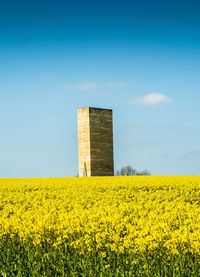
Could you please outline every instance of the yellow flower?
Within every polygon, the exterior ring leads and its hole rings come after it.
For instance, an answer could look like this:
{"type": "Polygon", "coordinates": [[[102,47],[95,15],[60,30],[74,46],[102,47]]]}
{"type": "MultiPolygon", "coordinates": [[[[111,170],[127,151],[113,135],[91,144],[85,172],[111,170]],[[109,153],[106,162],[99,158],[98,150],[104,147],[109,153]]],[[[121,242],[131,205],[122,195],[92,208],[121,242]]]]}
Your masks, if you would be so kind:
{"type": "MultiPolygon", "coordinates": [[[[36,246],[41,245],[43,241],[56,247],[61,247],[65,244],[78,250],[82,253],[98,251],[104,256],[109,252],[120,252],[141,253],[147,251],[156,251],[156,255],[160,255],[158,250],[162,245],[169,256],[181,253],[191,253],[200,254],[200,207],[199,203],[200,181],[200,176],[140,176],[130,177],[103,177],[81,178],[60,178],[0,179],[0,238],[8,234],[12,240],[17,236],[23,241],[31,239],[36,246]]],[[[137,263],[136,259],[131,263],[137,263]]]]}

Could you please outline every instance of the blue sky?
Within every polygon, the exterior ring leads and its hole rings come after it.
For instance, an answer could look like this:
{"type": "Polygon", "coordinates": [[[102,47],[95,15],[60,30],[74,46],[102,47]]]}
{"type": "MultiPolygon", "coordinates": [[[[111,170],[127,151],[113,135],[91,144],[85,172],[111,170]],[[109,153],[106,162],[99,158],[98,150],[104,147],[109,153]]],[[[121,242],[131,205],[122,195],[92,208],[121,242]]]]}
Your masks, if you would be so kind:
{"type": "Polygon", "coordinates": [[[141,0],[123,1],[41,1],[0,0],[0,124],[1,128],[0,143],[0,177],[9,177],[75,176],[78,171],[77,118],[77,108],[91,106],[113,109],[114,131],[114,151],[115,169],[129,164],[139,170],[148,169],[154,174],[168,174],[175,175],[200,174],[200,114],[199,110],[200,96],[200,5],[199,1],[170,1],[141,0]]]}

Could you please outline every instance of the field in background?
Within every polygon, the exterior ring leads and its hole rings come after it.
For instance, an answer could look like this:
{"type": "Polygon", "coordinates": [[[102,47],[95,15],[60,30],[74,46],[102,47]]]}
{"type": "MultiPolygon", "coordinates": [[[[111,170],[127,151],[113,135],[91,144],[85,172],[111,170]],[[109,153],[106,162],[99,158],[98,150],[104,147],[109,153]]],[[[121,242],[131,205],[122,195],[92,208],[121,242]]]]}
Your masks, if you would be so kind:
{"type": "Polygon", "coordinates": [[[17,179],[0,179],[0,275],[8,276],[135,276],[200,276],[200,177],[148,176],[132,177],[49,178],[17,179]]]}

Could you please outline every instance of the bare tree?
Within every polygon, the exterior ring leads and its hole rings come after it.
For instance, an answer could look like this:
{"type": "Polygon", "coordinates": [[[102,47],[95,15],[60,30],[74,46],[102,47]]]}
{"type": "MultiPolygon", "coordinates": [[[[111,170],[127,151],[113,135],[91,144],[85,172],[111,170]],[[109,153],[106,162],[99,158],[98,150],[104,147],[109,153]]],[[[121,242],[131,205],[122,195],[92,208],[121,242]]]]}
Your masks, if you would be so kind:
{"type": "Polygon", "coordinates": [[[121,176],[129,176],[136,175],[136,170],[134,169],[129,165],[127,166],[122,167],[120,170],[117,170],[116,175],[121,176]]]}
{"type": "Polygon", "coordinates": [[[117,170],[116,173],[117,176],[130,176],[141,175],[139,176],[146,175],[150,175],[150,172],[148,170],[138,171],[131,166],[129,165],[127,166],[125,166],[120,169],[117,170]]]}
{"type": "Polygon", "coordinates": [[[147,175],[151,175],[151,173],[146,169],[147,170],[139,171],[135,174],[138,175],[142,175],[140,176],[147,175]]]}

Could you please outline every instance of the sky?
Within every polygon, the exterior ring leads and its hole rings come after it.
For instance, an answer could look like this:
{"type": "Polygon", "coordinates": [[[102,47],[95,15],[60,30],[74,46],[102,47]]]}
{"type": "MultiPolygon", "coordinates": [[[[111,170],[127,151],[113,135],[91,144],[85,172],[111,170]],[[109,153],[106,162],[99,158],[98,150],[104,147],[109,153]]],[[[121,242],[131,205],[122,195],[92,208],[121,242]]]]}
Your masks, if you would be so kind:
{"type": "Polygon", "coordinates": [[[77,109],[88,106],[113,109],[114,153],[115,171],[123,166],[130,165],[139,170],[147,169],[154,175],[200,175],[200,49],[200,2],[196,0],[167,0],[97,1],[25,0],[0,0],[0,177],[49,177],[76,176],[78,172],[78,146],[77,109]]]}

